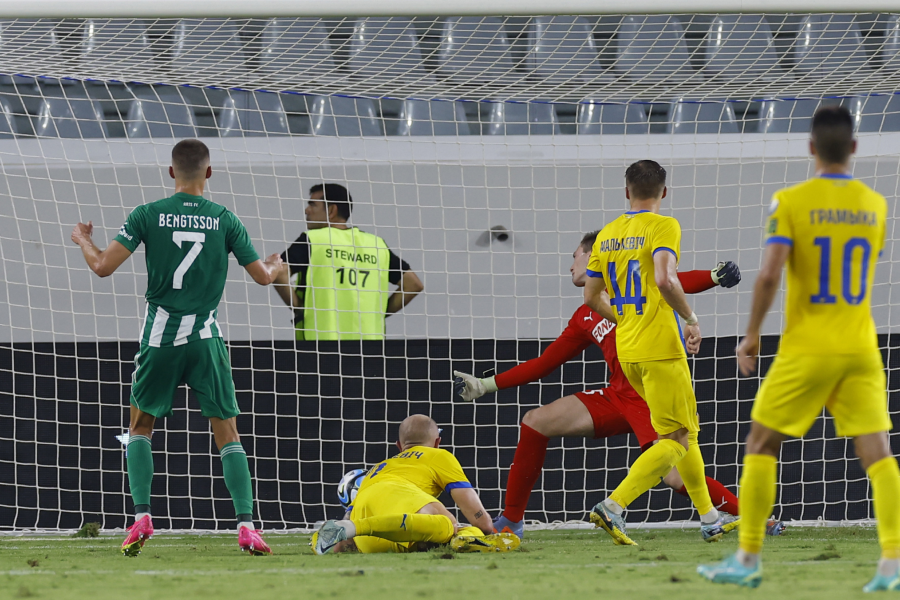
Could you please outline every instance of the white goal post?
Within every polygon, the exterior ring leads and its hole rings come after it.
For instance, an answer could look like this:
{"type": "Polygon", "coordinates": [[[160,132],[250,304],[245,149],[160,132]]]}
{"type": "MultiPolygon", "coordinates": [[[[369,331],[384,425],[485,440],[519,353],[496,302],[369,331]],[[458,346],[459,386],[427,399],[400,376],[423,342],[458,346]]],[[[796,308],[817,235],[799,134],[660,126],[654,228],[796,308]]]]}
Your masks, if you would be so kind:
{"type": "MultiPolygon", "coordinates": [[[[343,183],[354,197],[351,223],[378,236],[424,280],[425,292],[388,320],[384,342],[296,342],[292,314],[273,290],[256,286],[233,263],[218,317],[230,352],[242,415],[237,421],[253,470],[258,518],[267,529],[302,528],[339,513],[335,488],[343,472],[385,459],[403,418],[416,411],[434,416],[492,514],[499,511],[523,413],[562,396],[605,385],[607,371],[596,346],[539,382],[463,404],[452,394],[451,372],[503,371],[536,355],[563,330],[582,298],[568,271],[581,234],[599,228],[623,210],[623,170],[634,160],[654,158],[670,172],[665,212],[678,217],[683,229],[681,270],[709,269],[721,260],[735,260],[745,275],[740,287],[707,291],[691,299],[707,336],[699,356],[691,360],[702,423],[701,444],[709,473],[735,492],[750,408],[760,377],[738,378],[732,352],[746,320],[761,249],[762,222],[773,191],[809,178],[808,119],[821,104],[843,103],[855,117],[860,141],[853,173],[888,198],[893,218],[900,185],[900,17],[894,3],[719,1],[539,4],[535,2],[394,2],[373,8],[368,2],[130,2],[33,0],[0,4],[0,530],[70,529],[95,520],[110,529],[125,525],[131,510],[122,442],[146,280],[141,250],[110,278],[95,279],[68,237],[75,222],[93,220],[97,244],[105,248],[134,207],[172,193],[166,168],[175,141],[197,136],[210,147],[214,164],[207,196],[240,216],[261,255],[285,251],[306,228],[304,206],[313,184],[343,183]]],[[[231,526],[232,509],[206,422],[184,388],[154,437],[153,509],[157,528],[214,529],[231,526]]],[[[777,516],[800,521],[865,522],[872,517],[867,479],[827,417],[806,438],[785,445],[777,516]]],[[[632,435],[609,439],[554,442],[525,518],[543,523],[576,520],[620,481],[639,451],[632,435]]],[[[890,411],[900,420],[899,313],[892,291],[900,276],[891,225],[872,301],[889,375],[890,411]]],[[[689,501],[661,486],[634,504],[628,521],[653,526],[693,519],[689,501]]],[[[777,310],[766,321],[763,374],[772,360],[783,318],[777,310]]]]}

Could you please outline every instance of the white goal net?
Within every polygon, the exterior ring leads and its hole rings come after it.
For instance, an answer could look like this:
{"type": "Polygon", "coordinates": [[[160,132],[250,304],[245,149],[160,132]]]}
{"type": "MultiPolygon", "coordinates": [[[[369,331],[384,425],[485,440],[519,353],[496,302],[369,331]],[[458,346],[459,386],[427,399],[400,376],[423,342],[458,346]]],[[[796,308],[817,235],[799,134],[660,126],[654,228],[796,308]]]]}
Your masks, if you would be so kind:
{"type": "MultiPolygon", "coordinates": [[[[635,160],[652,158],[668,169],[670,191],[662,211],[679,218],[683,231],[681,270],[709,269],[725,259],[739,263],[745,278],[737,288],[711,290],[691,299],[705,329],[702,350],[691,362],[702,422],[701,442],[708,472],[735,492],[756,378],[738,378],[732,351],[744,326],[760,256],[763,218],[773,191],[812,176],[806,135],[811,114],[821,103],[844,103],[856,118],[860,146],[853,173],[888,198],[893,216],[900,175],[900,14],[755,15],[697,14],[505,17],[197,19],[13,19],[0,26],[0,530],[73,528],[95,520],[105,528],[123,527],[132,510],[120,437],[127,429],[131,375],[144,308],[145,266],[141,250],[109,279],[95,278],[68,237],[76,221],[93,221],[96,243],[105,248],[134,207],[172,194],[167,168],[174,141],[197,136],[211,148],[214,173],[206,196],[240,216],[261,255],[285,251],[306,228],[304,211],[313,184],[344,184],[353,197],[352,225],[379,236],[424,281],[425,291],[387,321],[385,341],[296,342],[292,313],[273,289],[256,286],[232,260],[219,318],[230,352],[240,407],[238,424],[254,477],[258,519],[269,529],[304,527],[341,513],[335,490],[342,473],[389,457],[400,420],[417,411],[433,416],[493,515],[499,511],[522,416],[530,408],[606,382],[606,369],[596,346],[539,382],[463,404],[452,392],[451,372],[501,372],[536,355],[562,331],[583,297],[568,273],[581,234],[601,227],[624,210],[624,169],[635,160]]],[[[174,416],[161,421],[154,437],[153,513],[158,528],[211,529],[230,526],[234,515],[206,419],[181,387],[174,416]]],[[[777,515],[787,519],[861,520],[871,518],[868,484],[849,446],[823,417],[807,438],[784,445],[777,515]]],[[[542,522],[578,519],[620,481],[640,450],[632,435],[607,439],[554,441],[525,518],[542,522]]],[[[876,276],[872,302],[889,375],[891,416],[900,419],[894,332],[900,312],[893,309],[894,226],[889,223],[887,247],[876,276]]],[[[689,501],[661,486],[631,505],[629,521],[655,523],[693,518],[689,501]]],[[[772,360],[783,318],[777,311],[767,319],[762,373],[772,360]]]]}

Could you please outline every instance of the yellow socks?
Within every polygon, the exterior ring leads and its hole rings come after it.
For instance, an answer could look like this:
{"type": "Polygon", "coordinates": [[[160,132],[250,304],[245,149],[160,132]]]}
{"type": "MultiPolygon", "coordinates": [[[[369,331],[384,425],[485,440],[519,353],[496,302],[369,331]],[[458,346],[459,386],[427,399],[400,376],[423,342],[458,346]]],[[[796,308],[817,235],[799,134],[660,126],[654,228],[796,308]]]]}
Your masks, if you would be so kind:
{"type": "Polygon", "coordinates": [[[749,454],[745,456],[739,496],[740,500],[741,524],[739,530],[739,548],[748,554],[760,554],[762,547],[768,518],[771,514],[775,499],[777,479],[777,459],[771,455],[749,454]]]}
{"type": "Polygon", "coordinates": [[[456,535],[463,536],[480,537],[484,537],[485,535],[482,530],[477,527],[471,526],[461,527],[456,535]]]}
{"type": "Polygon", "coordinates": [[[887,457],[870,466],[867,472],[872,484],[874,510],[877,521],[877,530],[882,552],[882,559],[900,559],[900,500],[900,468],[895,457],[887,457]]]}
{"type": "Polygon", "coordinates": [[[626,477],[609,498],[625,509],[632,501],[659,483],[661,478],[667,474],[675,465],[685,457],[687,450],[678,442],[668,439],[662,439],[638,458],[632,466],[626,477]]]}
{"type": "Polygon", "coordinates": [[[683,481],[688,494],[695,507],[700,515],[705,515],[715,508],[710,497],[706,481],[704,460],[698,444],[697,433],[689,433],[689,445],[686,456],[677,464],[677,469],[683,481]]]}
{"type": "Polygon", "coordinates": [[[448,517],[441,515],[409,514],[394,514],[392,515],[376,516],[352,521],[356,529],[356,536],[372,536],[396,542],[427,542],[446,543],[453,537],[454,531],[453,523],[448,517]]]}

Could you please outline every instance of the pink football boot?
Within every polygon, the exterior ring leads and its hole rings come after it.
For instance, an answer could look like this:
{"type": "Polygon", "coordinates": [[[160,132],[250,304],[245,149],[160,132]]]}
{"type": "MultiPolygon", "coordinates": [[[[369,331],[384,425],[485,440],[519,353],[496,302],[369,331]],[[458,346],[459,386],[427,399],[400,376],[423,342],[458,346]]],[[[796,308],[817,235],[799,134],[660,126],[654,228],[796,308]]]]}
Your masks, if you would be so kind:
{"type": "Polygon", "coordinates": [[[254,531],[247,527],[240,527],[238,540],[241,551],[247,551],[252,555],[259,555],[274,554],[270,548],[262,538],[259,530],[254,531]]]}
{"type": "Polygon", "coordinates": [[[123,555],[131,557],[139,555],[146,540],[150,539],[154,532],[152,521],[149,515],[146,515],[134,523],[128,530],[128,535],[122,545],[122,551],[123,555]]]}

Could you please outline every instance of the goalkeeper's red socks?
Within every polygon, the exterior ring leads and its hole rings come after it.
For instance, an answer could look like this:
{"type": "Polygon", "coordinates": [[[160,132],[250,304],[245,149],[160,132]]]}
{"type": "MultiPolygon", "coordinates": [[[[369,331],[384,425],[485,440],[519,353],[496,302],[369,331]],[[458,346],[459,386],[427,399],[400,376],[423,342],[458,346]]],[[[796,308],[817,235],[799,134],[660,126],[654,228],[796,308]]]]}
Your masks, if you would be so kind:
{"type": "MultiPolygon", "coordinates": [[[[710,497],[714,507],[729,514],[739,516],[738,504],[739,506],[738,498],[733,494],[722,484],[716,480],[706,476],[706,481],[710,497]]],[[[681,488],[675,491],[679,494],[689,498],[689,495],[684,485],[681,488]]]]}
{"type": "Polygon", "coordinates": [[[505,507],[503,516],[513,522],[518,522],[523,519],[529,498],[533,488],[542,470],[549,441],[547,437],[522,422],[520,430],[520,437],[514,457],[514,461],[510,468],[507,485],[505,507]]]}

